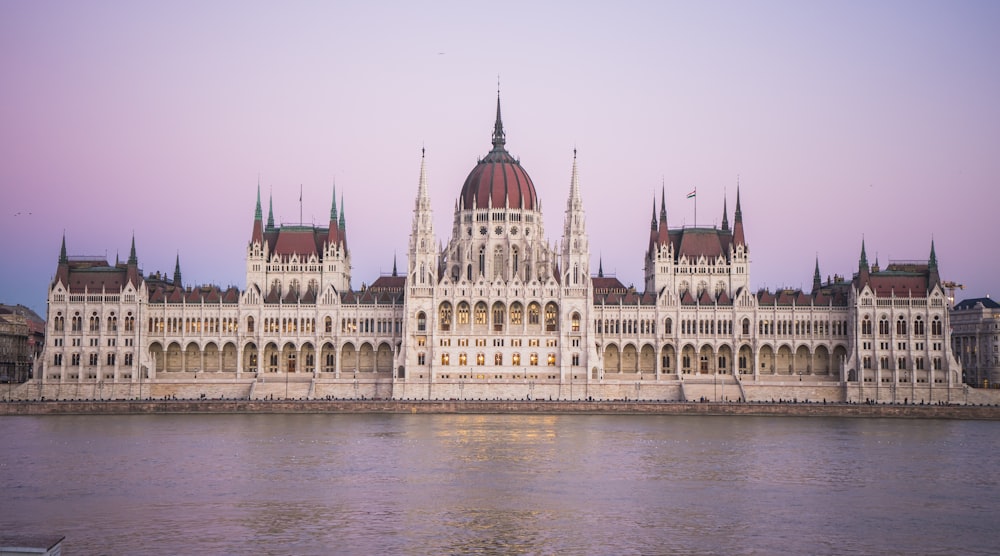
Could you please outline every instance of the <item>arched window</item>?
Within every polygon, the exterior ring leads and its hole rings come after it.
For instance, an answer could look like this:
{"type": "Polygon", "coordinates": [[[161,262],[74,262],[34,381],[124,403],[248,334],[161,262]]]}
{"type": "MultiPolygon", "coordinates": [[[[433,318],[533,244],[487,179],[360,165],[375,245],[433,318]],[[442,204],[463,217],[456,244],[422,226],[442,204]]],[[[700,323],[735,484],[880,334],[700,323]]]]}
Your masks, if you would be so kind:
{"type": "Polygon", "coordinates": [[[750,334],[750,320],[746,317],[742,322],[742,334],[746,336],[750,334]]]}
{"type": "Polygon", "coordinates": [[[426,331],[426,316],[424,312],[419,312],[417,315],[417,329],[420,333],[426,331]]]}
{"type": "Polygon", "coordinates": [[[545,308],[545,323],[546,331],[556,331],[557,327],[557,306],[553,303],[548,303],[545,308]]]}
{"type": "Polygon", "coordinates": [[[458,324],[469,324],[469,314],[470,312],[468,303],[464,302],[459,303],[457,313],[457,320],[458,324]]]}
{"type": "Polygon", "coordinates": [[[510,325],[522,325],[522,316],[523,312],[522,305],[516,302],[511,305],[510,310],[510,325]]]}
{"type": "Polygon", "coordinates": [[[535,325],[539,324],[540,316],[540,306],[536,303],[531,303],[528,308],[528,325],[535,325]]]}
{"type": "Polygon", "coordinates": [[[475,315],[475,325],[487,325],[487,309],[485,303],[480,302],[475,305],[474,311],[475,315]]]}
{"type": "Polygon", "coordinates": [[[443,331],[449,331],[452,318],[452,308],[449,302],[441,303],[439,310],[439,328],[443,331]]]}
{"type": "Polygon", "coordinates": [[[60,332],[64,330],[64,318],[61,312],[58,312],[54,320],[54,330],[60,332]]]}
{"type": "Polygon", "coordinates": [[[879,332],[880,336],[886,336],[890,334],[890,327],[889,322],[887,317],[883,315],[879,321],[879,332]]]}
{"type": "Polygon", "coordinates": [[[503,354],[498,352],[497,354],[496,352],[494,359],[494,364],[498,366],[504,365],[503,364],[503,354]]]}
{"type": "Polygon", "coordinates": [[[493,327],[494,331],[502,331],[505,319],[505,313],[503,305],[499,303],[493,304],[492,313],[492,319],[493,327]]]}
{"type": "Polygon", "coordinates": [[[480,276],[485,276],[485,247],[481,246],[479,250],[478,265],[478,271],[480,276]]]}
{"type": "Polygon", "coordinates": [[[933,336],[941,336],[943,331],[942,325],[942,321],[941,321],[939,316],[935,316],[932,321],[931,327],[933,336]]]}
{"type": "Polygon", "coordinates": [[[482,353],[478,353],[476,357],[476,364],[479,366],[485,365],[485,355],[482,353]]]}
{"type": "Polygon", "coordinates": [[[672,334],[672,319],[668,317],[665,321],[665,334],[672,334]]]}
{"type": "Polygon", "coordinates": [[[872,335],[872,323],[869,315],[864,315],[861,325],[861,331],[862,335],[868,336],[872,335]]]}
{"type": "Polygon", "coordinates": [[[924,336],[925,332],[925,324],[921,316],[917,316],[914,322],[913,327],[913,332],[915,336],[924,336]]]}
{"type": "Polygon", "coordinates": [[[328,316],[327,316],[324,321],[325,328],[325,332],[328,333],[332,333],[332,318],[328,316]]]}
{"type": "Polygon", "coordinates": [[[571,316],[571,331],[575,333],[580,332],[580,313],[574,312],[571,316]]]}
{"type": "Polygon", "coordinates": [[[897,320],[896,327],[896,335],[907,335],[907,322],[903,316],[899,316],[897,320]]]}
{"type": "Polygon", "coordinates": [[[252,316],[248,316],[247,319],[247,332],[254,332],[254,319],[252,316]]]}
{"type": "Polygon", "coordinates": [[[519,251],[517,247],[513,247],[512,250],[511,261],[512,259],[512,268],[513,276],[517,274],[519,270],[519,251]]]}

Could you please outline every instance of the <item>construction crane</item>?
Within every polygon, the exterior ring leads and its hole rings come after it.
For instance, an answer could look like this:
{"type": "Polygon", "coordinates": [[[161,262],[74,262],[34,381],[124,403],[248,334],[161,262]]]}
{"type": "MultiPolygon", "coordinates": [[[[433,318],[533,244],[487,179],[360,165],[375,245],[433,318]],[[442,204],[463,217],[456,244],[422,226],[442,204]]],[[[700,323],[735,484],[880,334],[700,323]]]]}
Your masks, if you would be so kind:
{"type": "Polygon", "coordinates": [[[964,290],[964,284],[960,284],[953,281],[942,281],[941,285],[948,291],[949,308],[953,308],[955,301],[954,291],[957,289],[964,290]]]}

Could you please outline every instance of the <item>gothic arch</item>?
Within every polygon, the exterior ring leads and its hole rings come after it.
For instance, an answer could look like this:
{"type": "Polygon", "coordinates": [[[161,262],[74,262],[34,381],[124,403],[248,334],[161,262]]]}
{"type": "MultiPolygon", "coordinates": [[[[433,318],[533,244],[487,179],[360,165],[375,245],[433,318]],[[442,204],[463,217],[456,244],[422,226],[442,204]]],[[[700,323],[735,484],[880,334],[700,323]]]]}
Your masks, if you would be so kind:
{"type": "Polygon", "coordinates": [[[639,370],[645,374],[651,374],[655,373],[655,367],[656,361],[655,352],[653,346],[649,344],[644,344],[641,348],[639,355],[639,370]]]}
{"type": "Polygon", "coordinates": [[[628,373],[636,373],[638,370],[638,353],[635,345],[630,343],[622,347],[621,362],[621,372],[628,373]]]}
{"type": "Polygon", "coordinates": [[[603,361],[605,373],[621,373],[621,359],[619,350],[616,344],[611,343],[605,347],[603,361]]]}
{"type": "Polygon", "coordinates": [[[341,349],[341,363],[340,367],[342,372],[353,373],[358,371],[358,353],[353,343],[347,341],[341,349]]]}
{"type": "Polygon", "coordinates": [[[393,358],[393,354],[391,346],[385,342],[379,344],[376,354],[376,359],[375,368],[376,372],[390,373],[392,370],[393,358]]]}

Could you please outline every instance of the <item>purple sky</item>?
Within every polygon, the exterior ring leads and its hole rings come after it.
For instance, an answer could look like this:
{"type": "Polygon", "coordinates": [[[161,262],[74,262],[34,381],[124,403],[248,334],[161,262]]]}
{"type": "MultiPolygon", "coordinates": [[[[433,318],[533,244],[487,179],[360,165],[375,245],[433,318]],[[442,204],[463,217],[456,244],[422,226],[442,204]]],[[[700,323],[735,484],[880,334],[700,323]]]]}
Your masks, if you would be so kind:
{"type": "Polygon", "coordinates": [[[670,226],[694,224],[694,203],[684,195],[698,187],[698,224],[719,224],[725,193],[732,212],[739,175],[754,287],[809,287],[816,255],[824,276],[855,272],[863,236],[871,259],[926,259],[933,236],[944,278],[966,284],[959,298],[998,294],[995,220],[1000,199],[1000,153],[1000,2],[846,2],[546,3],[399,2],[393,3],[111,2],[0,2],[0,303],[23,303],[43,314],[47,287],[54,272],[64,230],[70,255],[127,256],[133,231],[142,269],[171,271],[178,252],[186,282],[244,286],[246,244],[250,236],[258,176],[265,196],[273,190],[276,221],[299,222],[299,185],[303,185],[305,222],[327,224],[333,180],[344,197],[355,288],[392,269],[394,252],[404,266],[423,145],[438,238],[448,240],[455,201],[469,170],[489,151],[499,73],[508,149],[533,177],[545,216],[546,234],[554,243],[561,233],[574,147],[578,148],[580,177],[595,273],[601,256],[606,271],[640,287],[652,199],[665,181],[670,226]]]}

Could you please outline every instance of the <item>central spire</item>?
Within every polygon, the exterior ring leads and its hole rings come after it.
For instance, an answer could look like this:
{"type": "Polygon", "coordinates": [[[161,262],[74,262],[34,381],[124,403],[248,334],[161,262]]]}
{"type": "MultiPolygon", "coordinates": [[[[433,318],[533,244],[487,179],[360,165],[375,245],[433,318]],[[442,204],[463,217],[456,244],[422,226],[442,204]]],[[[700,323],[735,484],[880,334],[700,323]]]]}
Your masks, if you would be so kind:
{"type": "Polygon", "coordinates": [[[503,129],[501,115],[500,98],[499,89],[498,91],[497,100],[496,119],[493,133],[492,142],[494,151],[503,151],[505,143],[505,133],[503,129]]]}

